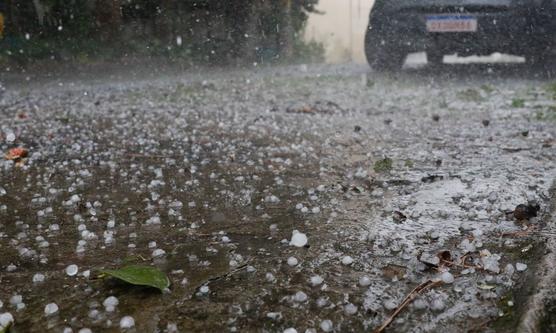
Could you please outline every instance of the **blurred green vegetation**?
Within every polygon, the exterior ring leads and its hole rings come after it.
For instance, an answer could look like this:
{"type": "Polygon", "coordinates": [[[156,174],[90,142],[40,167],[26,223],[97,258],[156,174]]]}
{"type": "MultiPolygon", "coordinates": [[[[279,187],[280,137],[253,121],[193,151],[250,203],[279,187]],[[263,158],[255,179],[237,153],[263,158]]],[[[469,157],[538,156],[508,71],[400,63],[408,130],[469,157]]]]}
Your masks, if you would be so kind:
{"type": "Polygon", "coordinates": [[[240,0],[230,1],[202,0],[198,1],[186,0],[41,0],[34,1],[6,0],[0,3],[0,11],[5,17],[4,37],[0,41],[0,64],[15,64],[23,67],[34,62],[46,60],[80,63],[131,58],[156,57],[193,64],[204,63],[214,65],[286,62],[295,61],[310,62],[321,61],[324,53],[322,45],[314,42],[306,42],[300,37],[310,12],[314,12],[318,0],[260,0],[256,1],[240,0]]]}

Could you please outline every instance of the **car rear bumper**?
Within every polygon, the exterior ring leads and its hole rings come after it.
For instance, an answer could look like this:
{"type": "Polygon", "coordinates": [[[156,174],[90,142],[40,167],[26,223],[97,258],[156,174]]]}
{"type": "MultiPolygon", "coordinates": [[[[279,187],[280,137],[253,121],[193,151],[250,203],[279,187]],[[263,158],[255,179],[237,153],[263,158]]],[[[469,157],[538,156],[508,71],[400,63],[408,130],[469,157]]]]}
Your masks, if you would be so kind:
{"type": "Polygon", "coordinates": [[[391,14],[371,15],[370,28],[378,32],[390,43],[394,43],[410,52],[433,49],[447,53],[457,53],[461,55],[478,54],[489,54],[495,52],[505,52],[520,55],[525,55],[550,47],[554,44],[554,32],[556,28],[551,13],[534,11],[529,9],[513,10],[504,8],[504,10],[475,13],[465,13],[466,16],[472,16],[477,19],[477,32],[428,32],[426,26],[426,17],[437,13],[424,10],[414,11],[400,11],[391,14]]]}

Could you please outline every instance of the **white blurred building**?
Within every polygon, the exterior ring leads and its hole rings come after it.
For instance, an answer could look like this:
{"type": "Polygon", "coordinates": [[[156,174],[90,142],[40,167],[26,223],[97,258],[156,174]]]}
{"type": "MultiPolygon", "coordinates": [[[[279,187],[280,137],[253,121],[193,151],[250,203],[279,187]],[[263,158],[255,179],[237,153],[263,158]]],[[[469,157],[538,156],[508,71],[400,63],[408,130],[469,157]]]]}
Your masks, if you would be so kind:
{"type": "Polygon", "coordinates": [[[314,40],[323,43],[326,49],[326,58],[328,62],[334,63],[351,61],[365,63],[365,58],[363,49],[364,41],[364,35],[367,27],[369,14],[375,0],[320,0],[317,9],[324,14],[311,14],[305,32],[305,38],[308,40],[314,40]]]}

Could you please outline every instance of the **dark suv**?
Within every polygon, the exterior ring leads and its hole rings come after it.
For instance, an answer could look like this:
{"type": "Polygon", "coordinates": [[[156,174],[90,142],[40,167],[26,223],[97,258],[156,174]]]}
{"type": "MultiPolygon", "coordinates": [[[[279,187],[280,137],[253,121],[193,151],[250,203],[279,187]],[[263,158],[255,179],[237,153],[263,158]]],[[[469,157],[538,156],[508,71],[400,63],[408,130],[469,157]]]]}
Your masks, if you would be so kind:
{"type": "Polygon", "coordinates": [[[365,40],[365,49],[369,65],[378,70],[391,70],[401,68],[408,53],[426,51],[428,62],[435,64],[442,63],[444,55],[456,53],[461,56],[474,55],[487,55],[497,52],[507,53],[526,57],[528,63],[543,64],[552,57],[553,46],[555,41],[556,21],[556,0],[376,0],[370,15],[369,25],[365,40]]]}

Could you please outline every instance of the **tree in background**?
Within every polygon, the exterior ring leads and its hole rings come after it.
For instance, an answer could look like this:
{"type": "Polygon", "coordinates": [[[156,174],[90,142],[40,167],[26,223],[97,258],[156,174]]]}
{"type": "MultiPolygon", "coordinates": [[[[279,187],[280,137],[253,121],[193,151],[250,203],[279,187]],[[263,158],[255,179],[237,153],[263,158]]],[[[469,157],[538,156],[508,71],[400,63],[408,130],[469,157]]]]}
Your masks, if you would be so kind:
{"type": "Polygon", "coordinates": [[[57,54],[63,49],[74,48],[76,52],[83,53],[87,45],[97,45],[96,49],[102,48],[129,54],[133,52],[154,55],[184,56],[213,63],[222,63],[254,61],[266,61],[293,57],[300,35],[310,12],[314,12],[318,0],[235,0],[231,1],[211,0],[6,0],[6,33],[19,48],[31,34],[31,39],[27,44],[44,42],[45,46],[58,49],[51,51],[57,54]]]}

